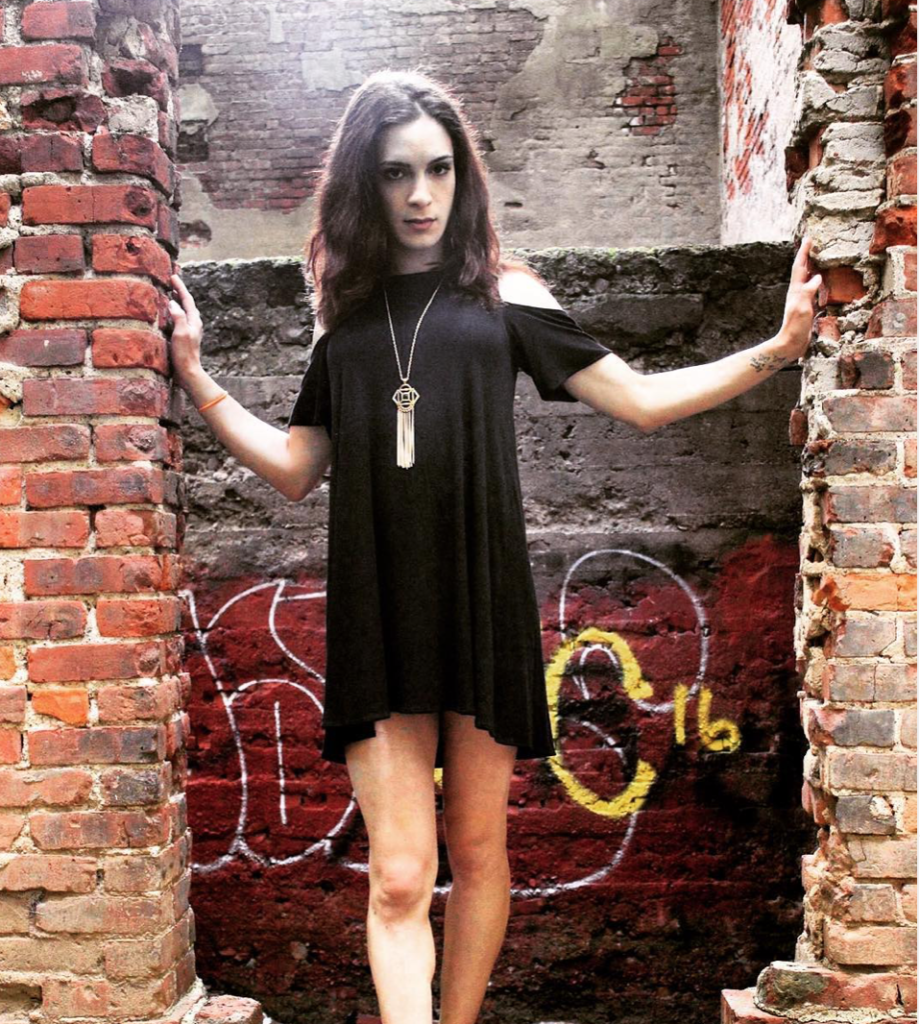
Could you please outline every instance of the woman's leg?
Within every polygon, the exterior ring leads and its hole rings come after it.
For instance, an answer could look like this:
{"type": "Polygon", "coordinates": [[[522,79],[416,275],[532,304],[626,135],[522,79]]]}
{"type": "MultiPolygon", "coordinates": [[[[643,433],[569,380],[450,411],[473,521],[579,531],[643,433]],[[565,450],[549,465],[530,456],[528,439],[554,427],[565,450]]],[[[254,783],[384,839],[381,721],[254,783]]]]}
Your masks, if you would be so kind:
{"type": "Polygon", "coordinates": [[[445,911],[444,946],[440,979],[440,1024],[475,1024],[495,960],[503,942],[510,909],[510,874],[506,845],[509,788],[517,747],[497,743],[487,731],[475,727],[473,716],[444,711],[441,725],[444,730],[443,815],[452,882],[445,911]]]}
{"type": "Polygon", "coordinates": [[[369,961],[383,1024],[432,1024],[432,983],[435,967],[435,952],[429,913],[438,864],[438,857],[433,775],[439,727],[438,713],[393,714],[391,718],[376,722],[376,736],[346,745],[346,760],[352,786],[368,832],[370,886],[367,927],[369,961]]]}

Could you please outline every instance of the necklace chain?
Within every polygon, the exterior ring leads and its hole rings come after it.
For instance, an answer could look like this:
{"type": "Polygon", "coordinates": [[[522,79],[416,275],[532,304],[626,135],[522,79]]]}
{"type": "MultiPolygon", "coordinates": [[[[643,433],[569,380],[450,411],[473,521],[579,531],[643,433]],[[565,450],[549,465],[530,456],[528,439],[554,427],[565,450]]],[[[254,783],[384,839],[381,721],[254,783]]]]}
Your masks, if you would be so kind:
{"type": "Polygon", "coordinates": [[[408,381],[418,332],[423,319],[443,282],[442,276],[423,311],[415,328],[409,355],[406,374],[402,373],[401,365],[392,318],[385,285],[383,289],[392,341],[400,378],[405,385],[408,381]]]}

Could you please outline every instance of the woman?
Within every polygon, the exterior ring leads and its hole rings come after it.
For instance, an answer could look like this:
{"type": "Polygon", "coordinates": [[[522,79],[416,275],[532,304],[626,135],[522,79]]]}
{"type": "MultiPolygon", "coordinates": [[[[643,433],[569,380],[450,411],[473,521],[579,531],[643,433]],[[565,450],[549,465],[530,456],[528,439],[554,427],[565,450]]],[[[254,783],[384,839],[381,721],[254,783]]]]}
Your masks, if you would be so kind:
{"type": "Polygon", "coordinates": [[[192,298],[176,274],[171,347],[174,370],[213,431],[234,456],[294,501],[314,489],[331,463],[323,757],[346,765],[369,836],[368,953],[384,1024],[431,1024],[435,953],[428,912],[438,866],[433,768],[443,766],[443,822],[451,872],[440,983],[440,1024],[475,1022],[508,922],[511,882],[505,841],[508,795],[515,759],[545,757],[554,751],[543,676],[539,618],[526,547],[513,421],[514,375],[524,369],[546,400],[582,402],[646,431],[715,406],[749,389],[804,353],[810,336],[819,276],[807,277],[808,239],[796,255],[782,328],[774,338],[711,363],[657,374],[640,374],[579,328],[536,274],[520,262],[503,260],[489,214],[486,177],[476,137],[455,95],[423,74],[389,71],[373,74],[354,92],[335,130],[318,188],[316,221],[306,253],[314,288],[315,330],[310,359],[285,432],[260,421],[223,392],[200,367],[201,321],[192,298]]]}

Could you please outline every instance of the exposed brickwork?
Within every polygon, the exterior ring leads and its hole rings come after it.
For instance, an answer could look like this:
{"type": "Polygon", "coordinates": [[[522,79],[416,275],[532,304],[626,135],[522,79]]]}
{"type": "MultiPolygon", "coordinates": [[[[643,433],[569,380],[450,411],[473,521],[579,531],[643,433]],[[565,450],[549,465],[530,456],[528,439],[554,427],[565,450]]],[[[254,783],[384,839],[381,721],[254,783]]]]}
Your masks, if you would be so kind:
{"type": "Polygon", "coordinates": [[[917,742],[916,737],[916,6],[892,0],[876,8],[852,0],[791,0],[788,18],[802,26],[804,50],[798,86],[804,99],[787,150],[788,183],[824,276],[816,346],[808,362],[801,399],[789,436],[803,446],[804,518],[797,592],[796,654],[801,682],[801,720],[810,744],[804,766],[802,801],[818,826],[818,848],[802,860],[805,918],[792,961],[777,960],[762,970],[753,989],[723,991],[722,1024],[783,1018],[849,1021],[900,1019],[916,1013],[917,742]]]}
{"type": "Polygon", "coordinates": [[[355,0],[342,6],[268,0],[184,0],[182,7],[182,127],[178,155],[183,166],[182,245],[185,259],[299,255],[310,226],[316,175],[331,132],[353,89],[373,70],[422,66],[456,89],[481,136],[499,231],[508,247],[657,245],[664,216],[670,244],[718,242],[718,180],[712,159],[717,147],[717,23],[701,16],[690,0],[671,5],[665,18],[652,0],[630,5],[485,0],[472,4],[417,0],[355,0]]]}
{"type": "Polygon", "coordinates": [[[177,10],[173,0],[123,5],[74,0],[4,3],[0,75],[0,698],[0,1018],[11,1023],[51,1024],[64,1018],[180,1024],[262,1019],[253,1000],[210,999],[196,975],[185,776],[190,676],[182,670],[178,558],[184,495],[164,338],[164,290],[176,251],[174,169],[177,10]]]}

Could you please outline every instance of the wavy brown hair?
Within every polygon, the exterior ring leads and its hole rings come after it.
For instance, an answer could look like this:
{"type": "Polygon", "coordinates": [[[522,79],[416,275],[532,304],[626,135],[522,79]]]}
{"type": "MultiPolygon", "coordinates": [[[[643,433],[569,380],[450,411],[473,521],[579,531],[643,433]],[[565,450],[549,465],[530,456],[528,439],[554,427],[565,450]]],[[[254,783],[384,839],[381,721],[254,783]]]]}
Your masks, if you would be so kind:
{"type": "Polygon", "coordinates": [[[352,93],[324,156],[317,187],[314,223],[305,247],[305,275],[314,287],[313,312],[328,332],[369,296],[388,266],[388,231],[377,186],[377,149],[379,136],[388,126],[409,123],[426,114],[438,121],[449,135],[453,144],[456,181],[453,203],[444,236],[444,280],[492,310],[499,304],[498,278],[503,269],[519,269],[542,281],[539,275],[523,261],[501,258],[499,239],[491,220],[486,168],[479,151],[479,135],[465,115],[460,99],[447,87],[419,70],[400,71],[387,69],[373,73],[352,93]]]}

